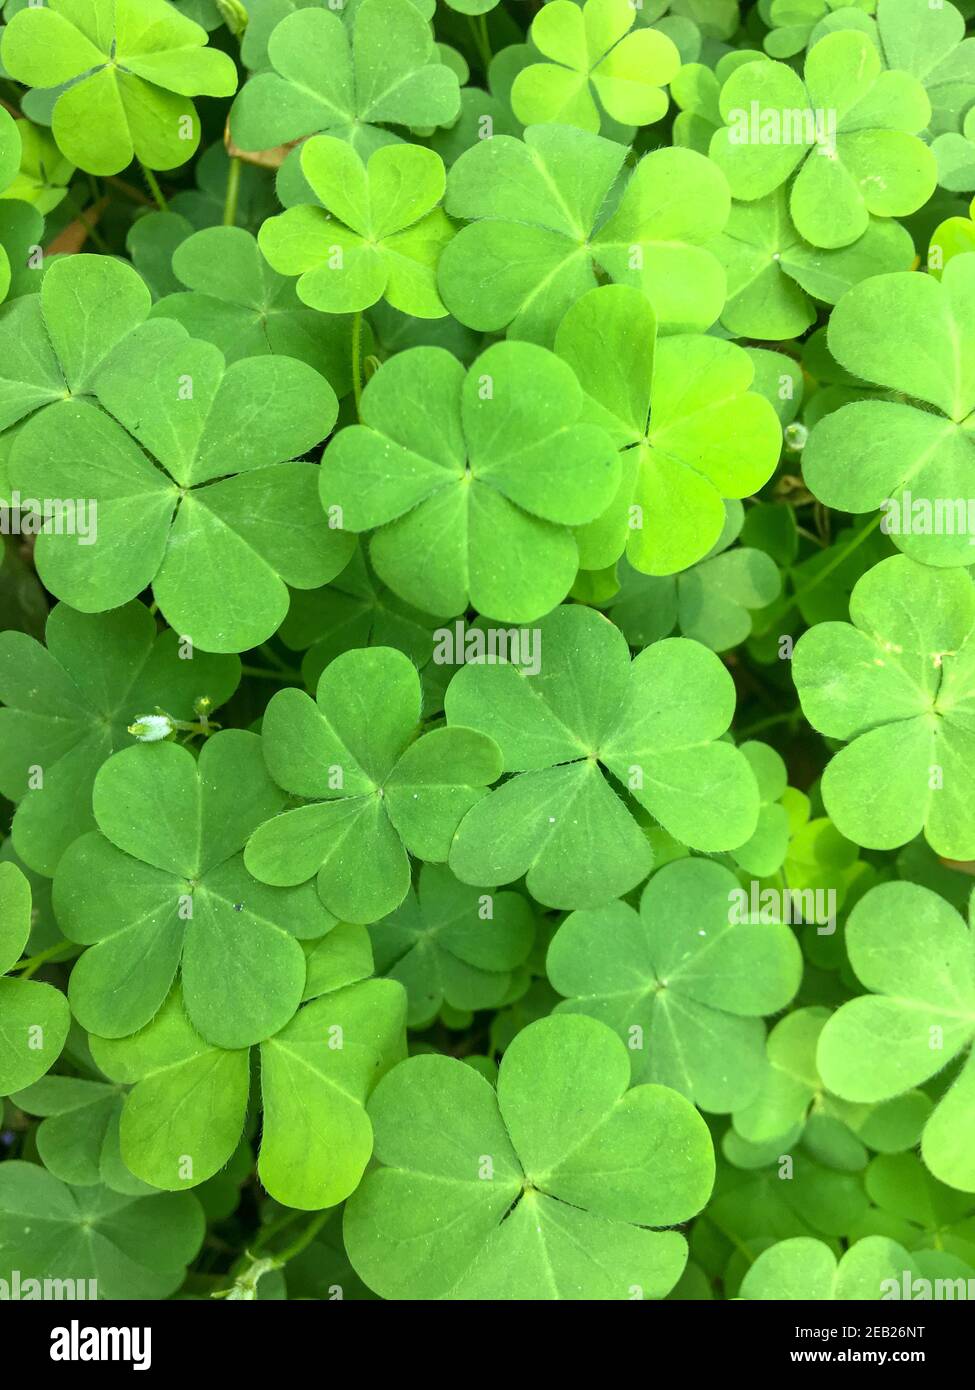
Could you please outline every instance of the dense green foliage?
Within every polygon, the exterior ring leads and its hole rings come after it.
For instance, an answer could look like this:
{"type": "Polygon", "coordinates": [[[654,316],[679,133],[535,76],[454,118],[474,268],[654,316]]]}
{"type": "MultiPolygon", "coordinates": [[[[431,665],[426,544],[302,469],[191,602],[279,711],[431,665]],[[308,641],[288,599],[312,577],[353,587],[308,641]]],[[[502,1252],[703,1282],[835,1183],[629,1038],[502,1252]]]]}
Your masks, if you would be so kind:
{"type": "Polygon", "coordinates": [[[5,0],[0,35],[0,1283],[95,1279],[100,1298],[472,1300],[880,1300],[975,1280],[975,228],[975,41],[969,0],[5,0]]]}

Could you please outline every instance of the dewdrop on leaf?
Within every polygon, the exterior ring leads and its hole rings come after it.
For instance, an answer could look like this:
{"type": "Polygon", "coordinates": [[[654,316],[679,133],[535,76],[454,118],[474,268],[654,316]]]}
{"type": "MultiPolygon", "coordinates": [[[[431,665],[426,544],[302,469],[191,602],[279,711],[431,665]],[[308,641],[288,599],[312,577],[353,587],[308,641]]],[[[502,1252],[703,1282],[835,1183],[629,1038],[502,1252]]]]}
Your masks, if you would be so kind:
{"type": "Polygon", "coordinates": [[[132,725],[128,726],[128,732],[139,741],[150,743],[163,740],[171,735],[175,730],[175,723],[168,715],[162,714],[140,716],[132,725]]]}

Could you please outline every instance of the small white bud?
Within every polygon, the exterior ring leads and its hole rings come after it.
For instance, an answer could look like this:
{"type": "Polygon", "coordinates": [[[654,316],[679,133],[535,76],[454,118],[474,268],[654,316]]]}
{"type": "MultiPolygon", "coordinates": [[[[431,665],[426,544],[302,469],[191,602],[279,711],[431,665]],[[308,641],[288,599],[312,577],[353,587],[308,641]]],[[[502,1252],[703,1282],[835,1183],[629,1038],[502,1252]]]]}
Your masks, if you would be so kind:
{"type": "Polygon", "coordinates": [[[128,727],[128,732],[139,741],[146,742],[153,742],[160,741],[168,737],[174,732],[175,726],[173,721],[167,714],[147,715],[141,717],[128,727]]]}

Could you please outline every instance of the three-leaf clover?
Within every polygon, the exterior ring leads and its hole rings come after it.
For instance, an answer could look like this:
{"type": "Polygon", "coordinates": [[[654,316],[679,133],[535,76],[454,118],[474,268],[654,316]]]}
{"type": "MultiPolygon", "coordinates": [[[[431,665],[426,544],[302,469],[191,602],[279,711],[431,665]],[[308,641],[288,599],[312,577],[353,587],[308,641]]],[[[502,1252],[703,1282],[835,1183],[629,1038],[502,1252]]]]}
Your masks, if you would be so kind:
{"type": "Polygon", "coordinates": [[[69,1284],[76,1299],[97,1297],[104,1300],[165,1299],[180,1287],[202,1244],[206,1228],[202,1206],[192,1194],[161,1193],[138,1197],[117,1193],[104,1186],[69,1187],[39,1165],[9,1160],[0,1167],[0,1276],[9,1290],[15,1279],[22,1298],[66,1298],[69,1284]]]}
{"type": "Polygon", "coordinates": [[[620,484],[610,506],[578,534],[583,567],[597,570],[612,564],[624,550],[632,566],[646,574],[665,575],[682,571],[704,557],[720,539],[726,523],[725,498],[741,498],[757,490],[773,473],[781,449],[781,429],[773,406],[751,388],[755,373],[753,362],[741,347],[713,336],[681,334],[657,337],[658,320],[644,295],[628,286],[604,286],[587,293],[567,312],[556,333],[555,349],[574,371],[586,396],[585,416],[606,429],[620,451],[620,484]]]}
{"type": "Polygon", "coordinates": [[[302,170],[323,206],[301,204],[267,220],[261,227],[258,244],[271,266],[283,275],[298,276],[297,295],[302,302],[324,313],[344,313],[366,309],[385,297],[392,306],[419,318],[439,318],[446,313],[436,289],[436,269],[439,255],[453,234],[451,224],[440,207],[446,176],[440,156],[424,147],[399,143],[374,149],[366,163],[348,142],[323,134],[304,143],[300,156],[302,170]]]}
{"type": "Polygon", "coordinates": [[[496,1007],[506,999],[511,983],[511,972],[525,961],[533,945],[534,927],[531,907],[524,897],[511,891],[487,896],[458,881],[444,865],[424,864],[416,887],[393,913],[369,928],[378,973],[400,981],[407,990],[409,1001],[407,1021],[410,1028],[422,1028],[431,1023],[445,1002],[451,1008],[467,1011],[496,1007]]]}
{"type": "Polygon", "coordinates": [[[624,902],[571,914],[561,925],[548,950],[547,971],[552,984],[566,998],[557,1011],[587,1014],[611,1026],[628,1046],[634,1082],[653,1082],[673,1087],[707,1111],[727,1112],[747,1103],[758,1089],[764,1067],[765,1030],[760,1018],[784,1008],[799,989],[803,958],[794,934],[786,925],[732,920],[738,879],[724,866],[692,857],[665,866],[651,878],[642,895],[639,912],[624,902]]]}
{"type": "Polygon", "coordinates": [[[231,697],[241,677],[238,658],[191,652],[169,629],[157,636],[156,625],[145,605],[135,602],[102,614],[82,614],[61,603],[47,617],[46,648],[25,634],[9,630],[0,635],[0,697],[7,708],[0,709],[0,792],[18,804],[12,827],[14,844],[25,863],[38,872],[52,876],[62,853],[78,836],[94,828],[90,797],[96,773],[111,753],[131,744],[130,724],[159,708],[176,721],[193,722],[197,702],[205,699],[210,715],[231,697]],[[37,701],[40,689],[46,691],[43,705],[37,701]]]}
{"type": "Polygon", "coordinates": [[[937,854],[962,861],[975,857],[975,746],[972,741],[971,708],[975,692],[975,588],[965,569],[934,570],[900,555],[883,561],[858,580],[850,599],[851,623],[821,622],[802,635],[794,651],[793,674],[806,718],[827,737],[848,742],[826,767],[821,788],[826,809],[841,834],[866,848],[891,849],[906,843],[922,831],[937,854]]]}
{"type": "Polygon", "coordinates": [[[914,258],[913,242],[905,227],[893,219],[869,218],[865,232],[849,245],[830,250],[804,242],[791,219],[787,191],[782,185],[767,196],[751,202],[733,202],[726,228],[711,246],[728,273],[728,294],[720,323],[733,335],[772,340],[800,337],[816,320],[815,299],[834,305],[850,287],[871,276],[908,270],[914,258]]]}
{"type": "Polygon", "coordinates": [[[897,393],[900,399],[853,400],[817,423],[803,452],[803,474],[812,492],[829,506],[857,513],[884,507],[881,526],[899,548],[915,559],[934,565],[968,565],[972,560],[973,512],[970,481],[975,458],[975,257],[960,254],[948,262],[939,281],[931,275],[906,273],[878,276],[850,289],[833,311],[828,332],[829,349],[846,370],[897,393]]]}
{"type": "Polygon", "coordinates": [[[352,532],[374,530],[368,553],[379,577],[408,604],[446,617],[461,613],[468,605],[501,622],[530,622],[553,608],[568,592],[579,568],[579,549],[570,527],[595,519],[611,501],[619,483],[619,468],[613,443],[605,431],[587,420],[582,390],[569,366],[535,344],[507,342],[488,347],[467,371],[446,349],[421,347],[396,354],[370,380],[361,399],[362,423],[340,431],[324,453],[321,474],[321,499],[327,513],[352,532]]]}
{"type": "Polygon", "coordinates": [[[779,570],[773,559],[762,550],[741,545],[728,549],[741,526],[743,515],[729,507],[726,527],[710,552],[698,564],[673,576],[653,576],[639,572],[622,556],[617,566],[619,588],[609,601],[601,604],[625,634],[632,647],[644,647],[678,629],[681,634],[720,652],[742,644],[752,632],[752,611],[772,603],[782,590],[779,570]]]}
{"type": "Polygon", "coordinates": [[[177,319],[193,337],[213,342],[221,351],[229,365],[241,358],[270,354],[282,355],[302,360],[322,374],[340,397],[351,389],[351,320],[326,319],[301,303],[290,280],[276,273],[262,256],[255,238],[241,227],[204,228],[182,240],[172,255],[172,275],[186,290],[165,295],[153,307],[152,316],[177,319]]]}
{"type": "Polygon", "coordinates": [[[753,62],[736,69],[721,88],[720,107],[725,126],[712,137],[710,155],[728,177],[733,197],[747,202],[762,199],[793,177],[788,207],[799,235],[816,247],[835,248],[850,245],[867,230],[870,215],[886,217],[909,215],[925,203],[936,185],[936,160],[917,135],[929,122],[930,104],[922,84],[905,72],[885,70],[876,48],[866,34],[852,31],[829,34],[813,46],[806,59],[803,80],[783,62],[753,62]]]}
{"type": "Polygon", "coordinates": [[[528,891],[543,905],[562,908],[600,908],[636,886],[651,871],[652,855],[647,836],[605,774],[683,843],[708,852],[731,848],[749,839],[758,821],[758,788],[744,755],[722,739],[734,710],[734,685],[715,654],[687,639],[671,639],[651,645],[631,662],[626,640],[615,626],[591,608],[564,605],[537,624],[542,671],[534,676],[513,665],[468,665],[456,674],[447,690],[445,707],[449,723],[482,730],[500,746],[506,773],[516,774],[467,813],[454,838],[448,863],[462,882],[488,886],[511,882],[526,873],[528,891]]]}
{"type": "Polygon", "coordinates": [[[460,156],[450,171],[445,208],[450,216],[470,221],[445,248],[440,260],[439,288],[448,310],[464,324],[484,332],[508,328],[511,336],[551,345],[559,322],[572,304],[604,277],[642,289],[653,304],[659,324],[670,330],[705,330],[717,319],[725,300],[725,274],[706,244],[724,228],[731,205],[726,180],[715,164],[690,149],[656,149],[642,158],[624,186],[617,188],[627,154],[625,146],[567,125],[529,125],[523,141],[502,134],[480,142],[460,156]]]}
{"type": "Polygon", "coordinates": [[[119,1121],[124,1099],[124,1087],[105,1081],[51,1073],[10,1098],[17,1107],[31,1115],[42,1117],[35,1134],[37,1151],[46,1169],[64,1182],[77,1187],[101,1185],[127,1195],[145,1195],[151,1189],[125,1167],[119,1151],[119,1121]]]}
{"type": "MultiPolygon", "coordinates": [[[[405,992],[397,982],[363,978],[371,972],[369,962],[331,971],[332,979],[276,1034],[262,1042],[256,1056],[260,1063],[260,1101],[264,1113],[257,1173],[271,1197],[286,1205],[310,1210],[338,1204],[356,1188],[372,1153],[373,1135],[364,1102],[384,1071],[405,1056],[405,992]]],[[[120,1147],[125,1164],[143,1180],[168,1191],[192,1188],[218,1172],[236,1150],[245,1120],[251,1086],[251,1054],[248,1049],[224,1050],[205,1042],[188,1021],[177,988],[154,1019],[136,1035],[116,1040],[90,1038],[93,1056],[106,1075],[131,1086],[120,1119],[120,1147]]],[[[334,941],[342,958],[341,926],[322,945],[334,941]]]]}
{"type": "Polygon", "coordinates": [[[681,1276],[687,1245],[678,1232],[647,1229],[675,1225],[699,1211],[710,1192],[714,1170],[710,1137],[700,1116],[685,1098],[663,1086],[630,1086],[630,1070],[625,1048],[602,1023],[582,1017],[554,1017],[531,1024],[505,1049],[496,1087],[463,1062],[441,1055],[416,1056],[396,1067],[377,1088],[369,1106],[380,1167],[369,1174],[345,1208],[345,1244],[355,1270],[382,1297],[481,1300],[617,1300],[663,1298],[681,1276]]]}
{"type": "Polygon", "coordinates": [[[202,130],[191,96],[231,96],[238,85],[235,65],[228,55],[207,47],[207,32],[163,0],[92,0],[82,7],[70,0],[50,0],[44,6],[29,6],[14,15],[4,32],[0,54],[5,67],[15,80],[42,89],[60,88],[53,107],[53,134],[62,153],[74,164],[94,174],[117,175],[136,157],[151,168],[168,169],[181,165],[195,153],[202,130]]]}
{"type": "Polygon", "coordinates": [[[929,1080],[955,1059],[964,1056],[961,1069],[925,1124],[921,1140],[922,1158],[935,1177],[954,1188],[975,1193],[972,1119],[975,1114],[975,1056],[968,1050],[975,1035],[975,938],[970,926],[937,893],[910,883],[894,882],[874,886],[854,907],[847,922],[846,939],[851,966],[869,993],[844,1003],[825,1025],[819,1041],[817,1060],[824,1083],[838,1096],[857,1103],[887,1100],[929,1080]]]}
{"type": "Polygon", "coordinates": [[[344,922],[374,923],[401,904],[410,887],[410,854],[434,862],[445,862],[457,822],[501,773],[500,753],[490,737],[468,728],[439,728],[416,737],[421,713],[420,678],[410,659],[394,648],[377,647],[343,653],[325,669],[318,684],[316,700],[295,688],[278,692],[268,704],[263,723],[263,746],[268,769],[277,784],[308,803],[268,819],[250,838],[244,855],[248,870],[267,885],[297,885],[317,876],[318,892],[326,907],[344,922]]]}
{"type": "Polygon", "coordinates": [[[586,0],[582,7],[571,0],[550,0],[537,14],[529,31],[532,44],[549,62],[531,63],[519,72],[511,89],[511,104],[518,119],[526,124],[547,122],[562,123],[599,133],[602,111],[623,126],[641,126],[660,120],[667,111],[668,99],[664,88],[677,73],[681,58],[673,42],[658,30],[645,27],[633,28],[638,13],[629,0],[586,0]]]}
{"type": "Polygon", "coordinates": [[[318,470],[312,463],[293,462],[329,433],[337,414],[337,398],[326,380],[305,363],[281,356],[246,357],[227,366],[218,348],[191,338],[174,320],[160,319],[145,323],[99,366],[91,383],[100,406],[71,397],[37,414],[18,432],[7,468],[12,487],[28,497],[84,497],[97,516],[98,545],[80,545],[77,536],[48,529],[37,536],[37,569],[49,590],[84,612],[98,612],[123,604],[152,583],[156,602],[173,629],[207,651],[234,652],[258,645],[276,630],[288,608],[288,587],[316,587],[342,571],[354,542],[313,512],[318,470]]]}
{"type": "Polygon", "coordinates": [[[172,743],[134,746],[110,757],[94,780],[93,807],[99,830],[76,841],[60,862],[54,883],[55,912],[66,937],[89,947],[73,969],[69,992],[74,1013],[85,1028],[104,1037],[126,1036],[146,1025],[162,1005],[179,970],[188,1017],[207,1041],[226,1048],[242,1048],[279,1030],[296,1012],[305,984],[305,958],[297,939],[321,937],[335,924],[311,889],[272,889],[254,881],[244,868],[241,850],[253,830],[284,805],[286,798],[266,772],[258,736],[239,729],[213,734],[195,760],[190,751],[172,743]]]}
{"type": "Polygon", "coordinates": [[[457,75],[441,59],[427,20],[410,0],[362,0],[351,21],[324,8],[299,9],[285,17],[273,30],[266,46],[271,69],[252,76],[238,95],[231,112],[230,128],[234,143],[246,150],[261,150],[325,131],[354,145],[364,156],[399,137],[381,128],[388,124],[422,128],[451,123],[460,112],[457,75]]]}
{"type": "Polygon", "coordinates": [[[0,1096],[10,1094],[32,1084],[45,1074],[58,1058],[67,1036],[70,1017],[67,1001],[62,993],[51,985],[30,979],[6,978],[6,973],[21,959],[31,931],[31,891],[27,879],[13,863],[3,861],[0,865],[0,1096]]]}

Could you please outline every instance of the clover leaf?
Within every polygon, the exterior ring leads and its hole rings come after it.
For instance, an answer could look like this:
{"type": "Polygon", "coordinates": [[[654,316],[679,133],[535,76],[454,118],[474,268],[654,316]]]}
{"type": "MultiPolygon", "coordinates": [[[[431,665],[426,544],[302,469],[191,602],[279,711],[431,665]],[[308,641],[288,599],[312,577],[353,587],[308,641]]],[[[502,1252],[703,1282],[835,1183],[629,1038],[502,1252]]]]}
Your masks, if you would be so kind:
{"type": "Polygon", "coordinates": [[[763,198],[750,202],[733,202],[728,224],[711,248],[725,267],[728,278],[728,296],[720,321],[731,334],[772,340],[799,337],[816,321],[815,299],[834,305],[850,287],[871,276],[909,270],[915,254],[907,229],[892,219],[869,218],[865,232],[849,245],[831,251],[805,243],[793,224],[786,189],[782,186],[763,198]]]}
{"type": "MultiPolygon", "coordinates": [[[[886,1100],[925,1082],[967,1051],[975,1035],[975,944],[970,926],[939,895],[911,883],[891,882],[874,887],[854,906],[847,923],[846,937],[850,963],[869,993],[843,1004],[823,1028],[817,1055],[819,1069],[827,1086],[839,1096],[859,1103],[886,1100]]],[[[975,1165],[972,1158],[972,1117],[975,1112],[975,1061],[969,1051],[951,1085],[926,1122],[921,1141],[921,1155],[935,1177],[953,1188],[975,1193],[975,1165]]]]}
{"type": "Polygon", "coordinates": [[[51,985],[28,978],[6,978],[7,972],[17,964],[25,949],[31,929],[31,891],[27,879],[13,863],[3,861],[0,865],[0,1096],[10,1094],[32,1084],[45,1074],[58,1058],[66,1039],[70,1018],[66,998],[51,985]]]}
{"type": "Polygon", "coordinates": [[[803,453],[804,475],[813,493],[828,505],[858,513],[884,506],[883,529],[900,549],[917,560],[936,565],[968,564],[972,558],[970,529],[966,507],[975,452],[975,376],[972,371],[975,293],[975,260],[964,254],[949,260],[939,281],[931,276],[907,273],[874,277],[846,293],[830,318],[829,349],[845,369],[899,394],[897,399],[854,400],[818,422],[803,453]]]}
{"type": "Polygon", "coordinates": [[[395,144],[374,149],[365,163],[352,146],[332,136],[320,135],[306,142],[301,149],[301,167],[323,207],[306,204],[292,207],[262,224],[258,243],[271,266],[284,275],[298,275],[297,294],[302,302],[326,314],[365,310],[385,297],[392,306],[420,318],[439,318],[446,313],[436,289],[436,267],[440,253],[452,236],[452,227],[439,205],[445,189],[445,173],[440,156],[419,145],[395,144]]]}
{"type": "Polygon", "coordinates": [[[427,861],[444,862],[458,821],[502,771],[497,747],[487,735],[464,728],[435,729],[416,738],[422,704],[419,675],[408,658],[393,648],[377,647],[344,653],[323,671],[314,702],[304,691],[280,690],[268,704],[263,723],[263,746],[268,769],[278,785],[307,803],[270,818],[250,836],[245,855],[246,868],[264,883],[283,886],[302,884],[317,876],[318,893],[327,908],[345,922],[367,923],[379,920],[400,905],[410,888],[410,853],[427,861]]]}
{"type": "Polygon", "coordinates": [[[30,252],[36,250],[43,232],[43,218],[38,210],[22,199],[21,181],[18,177],[22,155],[21,131],[28,123],[14,121],[5,108],[0,108],[0,303],[7,297],[26,293],[36,288],[37,273],[30,252]]]}
{"type": "Polygon", "coordinates": [[[727,1112],[748,1101],[758,1089],[764,1065],[765,1030],[760,1017],[782,1010],[798,990],[802,969],[801,952],[792,931],[785,925],[731,920],[738,880],[723,866],[695,858],[668,864],[652,877],[641,897],[639,913],[625,902],[571,914],[557,931],[548,952],[547,969],[552,985],[567,998],[557,1011],[588,1014],[611,1026],[628,1046],[634,1083],[653,1082],[673,1087],[707,1111],[727,1112]]]}
{"type": "Polygon", "coordinates": [[[220,349],[228,365],[242,358],[272,354],[295,358],[318,370],[340,397],[351,390],[351,320],[326,320],[300,303],[293,283],[273,271],[260,252],[256,239],[242,228],[221,226],[204,229],[181,240],[172,256],[172,273],[186,291],[166,294],[153,307],[152,316],[176,319],[194,337],[208,340],[220,349]]]}
{"type": "Polygon", "coordinates": [[[279,356],[243,358],[227,366],[218,348],[192,338],[172,319],[147,322],[98,368],[92,385],[102,409],[85,400],[63,399],[28,422],[15,439],[7,469],[12,486],[26,496],[87,497],[98,518],[99,544],[79,545],[77,536],[48,529],[37,537],[37,568],[49,590],[84,612],[99,612],[126,602],[151,583],[158,606],[173,628],[207,651],[240,651],[258,644],[274,632],[288,608],[287,586],[313,587],[340,572],[351,554],[352,540],[307,511],[317,483],[317,468],[295,461],[329,432],[338,404],[329,383],[305,363],[279,356]]]}
{"type": "Polygon", "coordinates": [[[278,1031],[296,1011],[305,985],[305,959],[296,937],[320,937],[335,924],[311,890],[269,890],[245,872],[241,852],[251,832],[287,800],[266,772],[257,735],[230,729],[210,737],[196,761],[188,750],[168,743],[132,747],[112,756],[94,779],[93,806],[99,831],[76,840],[59,865],[54,884],[55,911],[66,937],[91,947],[74,967],[69,990],[73,1011],[85,1028],[104,1037],[122,1037],[144,1026],[158,1012],[180,968],[187,1015],[206,1040],[227,1048],[240,1048],[278,1031]],[[105,891],[114,899],[112,912],[104,911],[105,891]],[[95,880],[106,886],[96,898],[90,888],[95,880]]]}
{"type": "Polygon", "coordinates": [[[122,1161],[119,1149],[119,1121],[124,1098],[124,1088],[101,1080],[92,1080],[79,1077],[50,1074],[10,1098],[19,1109],[42,1118],[35,1135],[38,1153],[46,1169],[62,1181],[77,1187],[100,1185],[129,1196],[146,1196],[152,1189],[129,1172],[122,1161]]]}
{"type": "Polygon", "coordinates": [[[309,689],[315,688],[324,668],[337,656],[356,647],[386,646],[399,648],[422,671],[433,655],[435,619],[400,601],[372,572],[361,549],[357,548],[345,570],[329,585],[315,591],[295,591],[289,612],[279,632],[282,643],[294,650],[306,650],[301,664],[302,676],[309,689]]]}
{"type": "Polygon", "coordinates": [[[760,609],[773,602],[782,590],[779,570],[774,561],[760,549],[740,546],[727,548],[741,524],[742,514],[734,515],[729,508],[729,522],[709,554],[697,564],[679,574],[661,577],[646,575],[633,568],[625,557],[620,560],[617,568],[619,590],[603,605],[634,647],[642,647],[671,634],[674,629],[719,653],[742,644],[752,632],[752,610],[760,609]]]}
{"type": "Polygon", "coordinates": [[[163,1193],[142,1197],[126,1196],[100,1186],[71,1187],[38,1165],[11,1160],[0,1167],[0,1274],[8,1289],[16,1278],[20,1298],[65,1297],[69,1280],[76,1298],[96,1297],[106,1300],[162,1299],[175,1292],[183,1282],[187,1267],[196,1257],[206,1232],[202,1207],[192,1194],[163,1193]],[[52,1283],[61,1293],[46,1292],[52,1283]]]}
{"type": "Polygon", "coordinates": [[[439,288],[448,310],[464,324],[485,332],[509,328],[510,335],[550,346],[559,322],[573,303],[599,282],[599,274],[643,290],[653,305],[659,324],[669,330],[705,330],[715,321],[725,301],[724,271],[706,246],[726,224],[730,203],[725,179],[712,162],[688,149],[658,149],[642,157],[626,184],[617,188],[627,151],[623,146],[593,134],[558,124],[528,126],[523,141],[502,134],[481,142],[460,156],[450,170],[445,207],[449,216],[469,221],[445,248],[440,260],[439,288]]]}
{"type": "MultiPolygon", "coordinates": [[[[20,200],[31,205],[42,215],[46,216],[59,206],[68,194],[67,186],[74,172],[74,166],[62,156],[49,132],[25,119],[18,119],[13,123],[20,140],[19,166],[14,168],[4,164],[4,175],[9,178],[4,186],[4,177],[0,177],[0,198],[20,200]]],[[[0,117],[0,144],[10,151],[14,146],[6,122],[0,117]]]]}
{"type": "Polygon", "coordinates": [[[192,652],[169,630],[157,635],[155,623],[146,607],[134,602],[104,614],[85,615],[59,603],[47,618],[46,648],[25,634],[9,631],[0,634],[0,696],[6,707],[0,711],[0,792],[19,804],[13,820],[13,842],[26,863],[38,872],[52,876],[64,851],[78,836],[94,828],[90,797],[96,773],[111,753],[131,744],[130,724],[159,708],[176,721],[194,721],[200,700],[213,713],[232,696],[241,676],[237,658],[192,652]],[[44,704],[38,704],[37,691],[46,690],[44,704]]]}
{"type": "Polygon", "coordinates": [[[610,506],[578,534],[583,565],[594,570],[611,564],[624,550],[632,566],[645,573],[663,575],[679,572],[704,557],[719,540],[727,520],[723,498],[741,498],[756,490],[773,473],[781,448],[781,430],[773,407],[751,388],[755,366],[741,347],[712,336],[680,334],[657,338],[655,313],[643,294],[627,286],[604,286],[587,293],[567,312],[556,333],[555,350],[573,369],[585,393],[588,416],[607,430],[620,450],[621,480],[610,506]]]}
{"type": "Polygon", "coordinates": [[[458,1010],[493,1008],[506,1001],[512,982],[512,971],[524,962],[533,945],[534,927],[530,905],[520,894],[507,892],[485,896],[459,882],[444,865],[425,864],[421,869],[417,887],[393,913],[369,928],[378,972],[402,982],[409,996],[408,1026],[421,1029],[433,1021],[444,1002],[458,1010]]]}
{"type": "Polygon", "coordinates": [[[612,441],[602,429],[586,420],[583,394],[571,369],[548,351],[532,344],[503,342],[487,349],[466,372],[451,354],[439,348],[416,348],[395,355],[368,383],[361,400],[361,423],[340,431],[322,456],[321,497],[325,510],[351,532],[373,531],[368,556],[380,577],[405,602],[446,617],[461,613],[470,604],[488,616],[506,622],[530,622],[555,606],[571,587],[579,566],[579,549],[570,527],[592,520],[609,504],[618,485],[619,469],[612,441]],[[414,564],[418,546],[427,558],[421,571],[414,564]]]}
{"type": "Polygon", "coordinates": [[[922,832],[939,855],[963,860],[975,856],[975,803],[969,705],[972,698],[975,615],[975,589],[965,570],[932,570],[900,555],[880,562],[857,582],[850,599],[851,624],[823,621],[804,634],[794,650],[793,673],[806,718],[826,736],[848,742],[825,769],[822,788],[826,809],[842,835],[868,848],[897,848],[922,832]]]}
{"type": "Polygon", "coordinates": [[[533,1023],[511,1042],[501,1062],[497,1088],[457,1059],[433,1055],[413,1057],[394,1069],[377,1088],[370,1105],[379,1163],[345,1207],[345,1245],[357,1273],[384,1298],[603,1300],[664,1297],[680,1277],[687,1247],[678,1232],[646,1229],[683,1222],[703,1206],[713,1181],[713,1157],[707,1128],[687,1100],[663,1086],[629,1087],[630,1071],[625,1048],[604,1025],[584,1017],[554,1017],[533,1023]]]}
{"type": "Polygon", "coordinates": [[[900,1292],[905,1274],[912,1280],[921,1273],[911,1254],[895,1241],[876,1235],[861,1239],[839,1258],[824,1242],[807,1237],[797,1237],[779,1242],[761,1253],[747,1272],[742,1282],[739,1297],[754,1300],[868,1301],[889,1298],[891,1280],[900,1292]]]}
{"type": "MultiPolygon", "coordinates": [[[[373,1149],[373,1131],[365,1110],[365,1099],[386,1070],[405,1055],[405,991],[394,981],[364,979],[368,964],[301,1008],[283,1029],[260,1045],[260,1101],[264,1112],[257,1174],[270,1195],[284,1205],[309,1210],[336,1205],[356,1189],[373,1149]]],[[[188,1021],[177,989],[146,1029],[120,1040],[91,1039],[93,1055],[101,1068],[112,1078],[131,1085],[120,1119],[120,1148],[127,1166],[141,1179],[167,1191],[189,1189],[221,1170],[237,1146],[246,1115],[250,1085],[249,1050],[226,1051],[206,1043],[188,1021]]]]}
{"type": "Polygon", "coordinates": [[[733,197],[747,202],[766,197],[795,175],[789,194],[789,209],[798,234],[813,245],[830,249],[848,246],[867,230],[870,216],[906,216],[926,202],[936,184],[936,160],[917,135],[928,123],[931,107],[922,84],[905,72],[884,70],[878,51],[867,35],[850,31],[829,34],[813,46],[806,59],[803,80],[783,63],[750,63],[735,70],[720,91],[720,109],[726,125],[711,138],[710,155],[727,176],[733,197]]]}
{"type": "Polygon", "coordinates": [[[450,853],[449,866],[462,881],[487,887],[526,876],[527,889],[541,904],[561,908],[600,908],[636,886],[650,871],[653,856],[647,838],[605,773],[684,844],[712,852],[742,844],[756,830],[759,790],[743,754],[720,739],[730,721],[735,700],[731,678],[712,652],[684,638],[652,644],[631,663],[626,642],[619,630],[591,608],[559,607],[537,625],[535,639],[541,654],[541,673],[531,676],[515,665],[467,665],[452,680],[444,700],[448,723],[465,725],[491,736],[500,747],[506,773],[516,774],[467,813],[457,830],[450,853]]]}
{"type": "Polygon", "coordinates": [[[238,85],[235,64],[226,54],[207,47],[207,31],[162,0],[94,0],[82,8],[68,0],[49,0],[44,6],[29,6],[13,16],[4,31],[0,56],[13,79],[39,89],[60,89],[53,106],[53,135],[66,159],[93,174],[113,175],[124,169],[135,156],[151,168],[168,170],[184,163],[196,152],[202,130],[191,96],[230,96],[238,85]]]}
{"type": "Polygon", "coordinates": [[[234,143],[246,150],[261,150],[323,131],[351,143],[364,157],[398,137],[382,127],[389,124],[412,127],[447,125],[460,113],[457,75],[442,61],[425,18],[409,0],[364,0],[355,10],[354,24],[323,8],[304,8],[287,15],[275,26],[266,45],[271,70],[255,74],[244,86],[231,109],[230,128],[234,143]]]}
{"type": "Polygon", "coordinates": [[[582,8],[571,0],[551,0],[536,15],[529,33],[533,44],[549,62],[529,64],[516,76],[510,96],[515,116],[524,123],[559,122],[599,133],[602,111],[624,126],[647,125],[662,119],[669,103],[664,88],[678,71],[681,57],[672,41],[656,29],[634,26],[637,12],[628,0],[586,0],[582,8]]]}
{"type": "MultiPolygon", "coordinates": [[[[126,263],[104,256],[79,255],[58,259],[44,274],[39,295],[29,295],[0,309],[0,431],[53,403],[93,395],[93,379],[122,339],[145,320],[151,307],[150,293],[138,273],[126,263]]],[[[47,487],[39,495],[47,496],[47,487]]]]}

